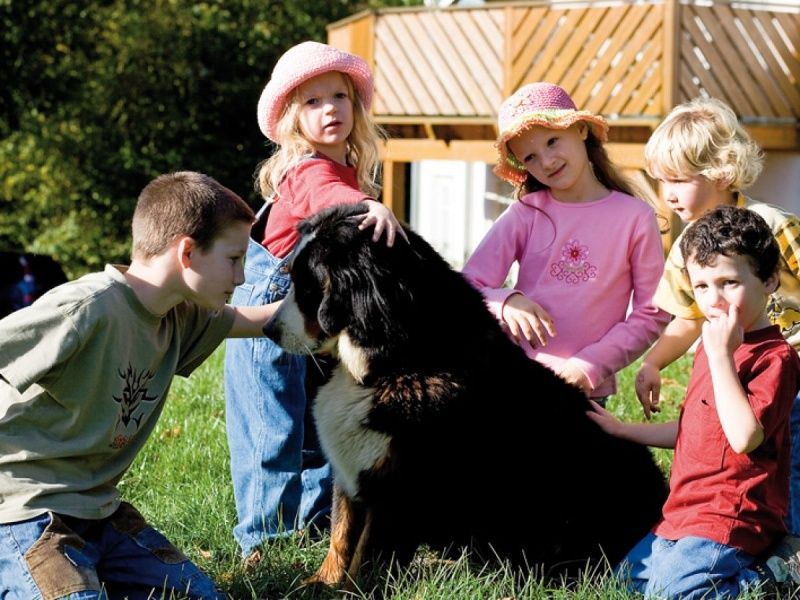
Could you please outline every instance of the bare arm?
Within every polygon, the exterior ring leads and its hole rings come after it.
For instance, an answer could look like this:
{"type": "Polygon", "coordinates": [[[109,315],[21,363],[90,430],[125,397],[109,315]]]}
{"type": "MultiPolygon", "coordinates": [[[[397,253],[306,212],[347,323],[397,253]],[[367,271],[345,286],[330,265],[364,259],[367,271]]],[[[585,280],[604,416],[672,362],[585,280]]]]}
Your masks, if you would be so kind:
{"type": "Polygon", "coordinates": [[[664,448],[674,448],[676,443],[678,427],[678,421],[663,423],[626,423],[619,420],[592,400],[593,411],[587,412],[587,416],[596,423],[607,433],[616,437],[649,446],[664,448]]]}
{"type": "Polygon", "coordinates": [[[733,450],[739,454],[748,453],[757,448],[764,441],[764,430],[754,414],[736,371],[733,356],[734,351],[742,342],[744,333],[738,321],[738,311],[734,305],[730,305],[727,314],[722,314],[705,322],[703,326],[703,342],[708,359],[717,411],[723,431],[733,450]]]}
{"type": "Polygon", "coordinates": [[[262,330],[267,321],[273,316],[281,302],[276,302],[270,304],[258,306],[227,306],[226,310],[234,310],[234,322],[228,336],[236,338],[241,337],[261,337],[264,335],[262,330]]]}
{"type": "Polygon", "coordinates": [[[703,321],[676,317],[667,326],[661,336],[645,357],[635,379],[635,388],[637,396],[643,408],[646,418],[650,418],[652,412],[658,412],[660,395],[661,380],[660,371],[687,352],[690,347],[700,335],[703,321]]]}
{"type": "Polygon", "coordinates": [[[700,336],[702,329],[703,319],[687,319],[675,317],[667,326],[658,341],[645,357],[644,362],[651,364],[661,370],[685,354],[691,346],[700,336]]]}

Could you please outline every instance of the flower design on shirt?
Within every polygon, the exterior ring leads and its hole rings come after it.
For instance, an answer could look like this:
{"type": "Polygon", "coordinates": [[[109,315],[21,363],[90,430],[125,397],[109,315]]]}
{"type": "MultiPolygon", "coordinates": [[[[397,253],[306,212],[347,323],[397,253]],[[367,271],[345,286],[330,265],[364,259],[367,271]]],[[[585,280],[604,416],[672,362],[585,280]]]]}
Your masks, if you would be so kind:
{"type": "Polygon", "coordinates": [[[584,261],[588,258],[588,249],[585,245],[581,245],[578,240],[573,239],[568,241],[562,249],[561,254],[565,260],[571,263],[580,263],[584,261]]]}
{"type": "Polygon", "coordinates": [[[581,244],[579,240],[575,239],[571,239],[564,244],[561,250],[561,259],[551,265],[550,274],[559,280],[571,284],[575,284],[593,279],[597,276],[597,268],[588,261],[589,255],[589,251],[587,246],[581,244]]]}

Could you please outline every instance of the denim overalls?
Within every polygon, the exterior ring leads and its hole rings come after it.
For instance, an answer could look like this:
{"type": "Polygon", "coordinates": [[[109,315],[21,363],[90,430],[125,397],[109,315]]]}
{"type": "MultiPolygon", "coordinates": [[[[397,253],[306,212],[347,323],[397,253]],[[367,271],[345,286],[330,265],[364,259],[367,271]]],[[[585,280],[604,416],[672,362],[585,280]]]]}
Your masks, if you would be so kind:
{"type": "MultiPolygon", "coordinates": [[[[234,493],[238,519],[234,534],[245,556],[266,540],[313,524],[323,528],[330,514],[332,487],[331,468],[322,455],[309,414],[305,388],[306,358],[287,353],[268,338],[227,339],[224,375],[226,402],[226,418],[234,493]]],[[[271,204],[267,203],[260,211],[252,230],[245,261],[245,283],[236,288],[231,303],[235,305],[250,306],[272,303],[285,297],[290,284],[288,258],[275,258],[261,243],[271,204]]]]}

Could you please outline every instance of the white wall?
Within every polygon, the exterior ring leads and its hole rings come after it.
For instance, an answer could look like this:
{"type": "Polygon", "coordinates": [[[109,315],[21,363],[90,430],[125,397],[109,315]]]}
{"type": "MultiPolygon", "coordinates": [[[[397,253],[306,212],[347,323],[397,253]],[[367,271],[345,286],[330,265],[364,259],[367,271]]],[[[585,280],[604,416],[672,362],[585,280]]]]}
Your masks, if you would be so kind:
{"type": "Polygon", "coordinates": [[[469,163],[461,161],[419,161],[411,164],[411,195],[410,222],[413,229],[424,238],[447,260],[455,266],[461,261],[466,242],[466,233],[465,218],[469,204],[467,196],[471,181],[468,175],[469,163]]]}
{"type": "Polygon", "coordinates": [[[502,194],[510,194],[511,188],[506,186],[491,174],[491,166],[481,162],[443,161],[426,160],[411,164],[411,196],[410,221],[412,228],[424,238],[455,268],[460,268],[497,217],[505,209],[507,200],[502,194]]]}
{"type": "Polygon", "coordinates": [[[746,191],[747,195],[757,200],[780,206],[795,214],[800,215],[800,152],[781,152],[773,151],[766,154],[765,167],[756,183],[746,191]]]}

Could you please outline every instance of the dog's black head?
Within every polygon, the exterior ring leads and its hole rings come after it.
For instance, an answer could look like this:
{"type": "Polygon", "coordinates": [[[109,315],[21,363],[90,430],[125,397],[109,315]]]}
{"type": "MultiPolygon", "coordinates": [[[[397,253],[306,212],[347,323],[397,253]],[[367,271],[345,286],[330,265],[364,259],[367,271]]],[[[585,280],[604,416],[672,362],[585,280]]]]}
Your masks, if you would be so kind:
{"type": "Polygon", "coordinates": [[[411,346],[417,353],[420,345],[406,343],[422,329],[427,339],[438,334],[445,335],[446,322],[455,322],[451,314],[465,303],[479,305],[488,319],[492,318],[483,308],[482,298],[423,239],[407,228],[408,243],[399,235],[392,247],[387,247],[385,238],[372,242],[373,228],[359,229],[359,223],[368,206],[357,204],[336,206],[325,210],[302,222],[298,227],[301,236],[290,260],[291,266],[292,288],[278,312],[265,328],[265,333],[290,352],[309,353],[339,349],[357,347],[363,361],[371,362],[376,356],[388,361],[411,346]]]}
{"type": "Polygon", "coordinates": [[[280,310],[265,328],[265,332],[287,350],[300,353],[324,350],[345,330],[381,329],[389,334],[402,335],[397,329],[397,307],[407,305],[410,292],[398,278],[394,267],[400,254],[408,257],[411,249],[398,247],[407,244],[402,238],[396,241],[397,248],[387,249],[383,239],[375,243],[371,241],[372,229],[359,230],[359,224],[367,208],[364,204],[334,206],[302,222],[298,227],[300,239],[290,259],[292,287],[280,310]]]}

